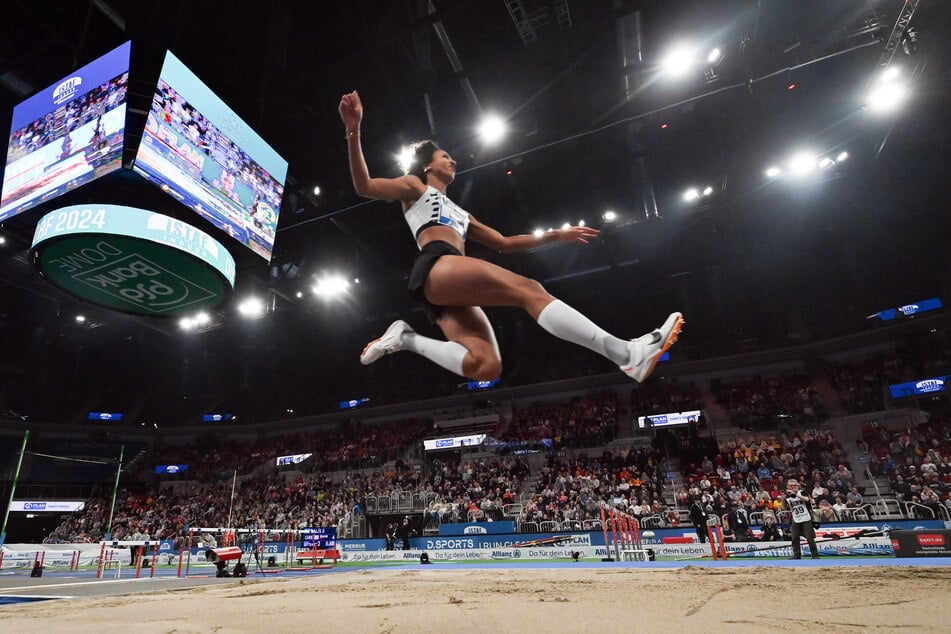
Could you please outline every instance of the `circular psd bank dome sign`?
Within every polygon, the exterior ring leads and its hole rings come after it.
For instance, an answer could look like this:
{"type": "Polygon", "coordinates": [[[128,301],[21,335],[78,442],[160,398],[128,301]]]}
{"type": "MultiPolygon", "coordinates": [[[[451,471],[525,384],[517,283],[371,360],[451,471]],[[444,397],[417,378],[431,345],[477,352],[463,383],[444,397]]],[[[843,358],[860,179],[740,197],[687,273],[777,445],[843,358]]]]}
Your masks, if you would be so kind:
{"type": "Polygon", "coordinates": [[[184,222],[153,212],[132,207],[102,204],[87,204],[62,208],[46,215],[38,222],[31,249],[32,260],[42,275],[64,291],[95,304],[119,311],[143,315],[176,316],[218,306],[230,295],[234,285],[235,261],[224,246],[206,233],[184,222]]]}

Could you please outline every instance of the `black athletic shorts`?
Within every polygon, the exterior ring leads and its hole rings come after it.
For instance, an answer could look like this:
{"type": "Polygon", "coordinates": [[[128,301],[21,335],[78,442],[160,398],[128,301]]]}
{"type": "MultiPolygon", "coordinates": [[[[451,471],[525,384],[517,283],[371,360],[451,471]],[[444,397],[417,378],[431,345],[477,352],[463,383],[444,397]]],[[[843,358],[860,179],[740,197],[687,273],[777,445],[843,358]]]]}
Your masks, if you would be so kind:
{"type": "Polygon", "coordinates": [[[432,304],[426,299],[423,288],[428,275],[438,259],[444,255],[463,255],[460,251],[448,242],[437,240],[425,244],[415,259],[408,285],[409,292],[421,304],[431,323],[435,324],[442,311],[442,307],[432,304]]]}

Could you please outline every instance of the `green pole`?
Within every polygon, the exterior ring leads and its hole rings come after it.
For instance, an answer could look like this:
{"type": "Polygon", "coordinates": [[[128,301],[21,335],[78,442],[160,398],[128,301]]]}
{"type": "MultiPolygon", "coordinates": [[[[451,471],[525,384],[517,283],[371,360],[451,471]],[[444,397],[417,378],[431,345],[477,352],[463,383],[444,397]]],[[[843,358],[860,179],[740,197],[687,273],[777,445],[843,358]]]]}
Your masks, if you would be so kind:
{"type": "Polygon", "coordinates": [[[105,538],[107,540],[112,540],[112,527],[118,486],[121,472],[122,462],[124,454],[124,445],[120,445],[120,451],[115,480],[107,531],[105,538]]]}
{"type": "Polygon", "coordinates": [[[27,429],[24,434],[22,445],[11,487],[8,503],[5,511],[2,528],[0,528],[0,547],[4,544],[6,539],[8,518],[14,497],[24,455],[30,431],[27,429]]]}

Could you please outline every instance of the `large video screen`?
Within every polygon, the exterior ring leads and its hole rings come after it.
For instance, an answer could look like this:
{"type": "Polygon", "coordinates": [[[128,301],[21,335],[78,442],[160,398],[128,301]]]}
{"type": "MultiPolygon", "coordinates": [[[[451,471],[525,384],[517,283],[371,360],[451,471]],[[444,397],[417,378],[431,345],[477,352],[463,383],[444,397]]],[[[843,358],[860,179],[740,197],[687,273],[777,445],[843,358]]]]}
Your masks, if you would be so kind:
{"type": "Polygon", "coordinates": [[[133,168],[172,196],[259,255],[270,261],[288,164],[175,56],[167,52],[133,168]]]}
{"type": "Polygon", "coordinates": [[[126,114],[126,101],[130,62],[131,42],[122,45],[36,94],[14,108],[0,203],[0,222],[121,167],[126,114]]]}

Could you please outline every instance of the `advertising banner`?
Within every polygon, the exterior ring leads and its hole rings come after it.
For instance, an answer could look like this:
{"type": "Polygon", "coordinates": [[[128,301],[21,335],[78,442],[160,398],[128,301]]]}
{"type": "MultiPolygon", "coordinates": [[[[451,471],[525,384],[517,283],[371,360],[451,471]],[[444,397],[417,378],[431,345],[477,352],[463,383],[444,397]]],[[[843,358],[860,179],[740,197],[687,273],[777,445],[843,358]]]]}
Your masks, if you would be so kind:
{"type": "Polygon", "coordinates": [[[941,530],[898,530],[890,532],[891,542],[897,557],[951,557],[951,530],[939,529],[941,530]]]}
{"type": "Polygon", "coordinates": [[[469,535],[492,534],[511,534],[516,532],[516,526],[514,521],[498,521],[496,522],[466,523],[447,523],[439,525],[439,535],[443,536],[448,535],[469,535]]]}

